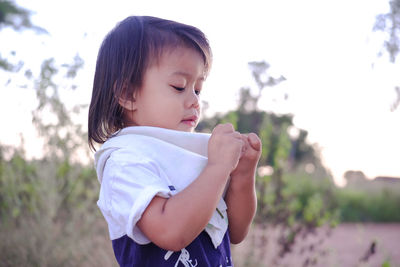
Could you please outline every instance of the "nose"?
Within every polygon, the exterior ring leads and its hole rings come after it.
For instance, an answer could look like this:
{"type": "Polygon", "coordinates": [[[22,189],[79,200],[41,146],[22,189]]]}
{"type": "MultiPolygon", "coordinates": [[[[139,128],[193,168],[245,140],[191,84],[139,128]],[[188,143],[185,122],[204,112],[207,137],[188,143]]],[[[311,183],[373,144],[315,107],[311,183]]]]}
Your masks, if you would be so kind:
{"type": "Polygon", "coordinates": [[[187,94],[185,106],[188,108],[194,108],[198,109],[200,105],[199,104],[199,97],[195,92],[195,90],[187,90],[188,94],[187,94]]]}

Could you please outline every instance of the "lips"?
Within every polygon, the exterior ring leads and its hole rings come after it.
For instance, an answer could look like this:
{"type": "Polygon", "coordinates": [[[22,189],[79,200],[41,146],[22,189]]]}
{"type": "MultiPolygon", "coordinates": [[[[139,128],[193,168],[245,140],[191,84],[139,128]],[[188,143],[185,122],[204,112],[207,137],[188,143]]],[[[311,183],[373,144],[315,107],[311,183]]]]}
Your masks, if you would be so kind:
{"type": "Polygon", "coordinates": [[[193,116],[186,117],[182,120],[182,124],[183,123],[193,126],[195,125],[198,119],[199,118],[195,115],[191,115],[193,116]]]}

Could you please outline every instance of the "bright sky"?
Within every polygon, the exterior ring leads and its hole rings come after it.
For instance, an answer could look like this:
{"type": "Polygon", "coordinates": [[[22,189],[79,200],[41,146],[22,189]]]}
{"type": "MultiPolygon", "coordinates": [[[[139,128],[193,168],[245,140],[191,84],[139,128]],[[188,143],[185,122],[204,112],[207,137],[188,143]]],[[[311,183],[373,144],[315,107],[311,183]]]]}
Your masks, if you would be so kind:
{"type": "MultiPolygon", "coordinates": [[[[18,4],[36,12],[32,19],[35,24],[46,29],[50,35],[37,35],[29,31],[17,33],[7,29],[0,33],[0,50],[5,57],[11,49],[17,52],[16,58],[24,59],[27,65],[37,69],[44,58],[55,57],[58,63],[69,62],[77,52],[85,60],[85,66],[76,80],[79,86],[73,99],[87,104],[90,100],[91,88],[97,52],[103,37],[116,23],[130,15],[152,15],[191,24],[203,30],[209,38],[214,54],[213,68],[202,94],[203,99],[209,102],[211,112],[222,112],[235,108],[239,87],[255,87],[247,62],[265,60],[271,64],[271,74],[285,76],[287,80],[276,87],[266,90],[259,107],[263,110],[294,114],[295,126],[309,131],[309,143],[317,143],[320,148],[325,165],[331,170],[338,184],[342,184],[342,174],[348,170],[361,170],[370,178],[383,175],[400,177],[400,109],[390,113],[390,107],[396,98],[394,86],[400,84],[399,65],[389,64],[387,56],[377,57],[383,43],[382,34],[372,32],[376,14],[388,12],[388,1],[377,0],[365,1],[359,0],[349,1],[345,0],[331,1],[324,0],[238,1],[190,1],[186,0],[154,1],[83,1],[17,0],[18,4]],[[289,98],[286,102],[281,97],[288,92],[289,98]]],[[[31,110],[35,107],[33,90],[5,87],[8,78],[1,72],[0,111],[0,121],[4,130],[0,132],[0,143],[11,144],[18,142],[18,133],[23,132],[26,136],[25,143],[31,156],[41,149],[31,132],[31,110]]]]}

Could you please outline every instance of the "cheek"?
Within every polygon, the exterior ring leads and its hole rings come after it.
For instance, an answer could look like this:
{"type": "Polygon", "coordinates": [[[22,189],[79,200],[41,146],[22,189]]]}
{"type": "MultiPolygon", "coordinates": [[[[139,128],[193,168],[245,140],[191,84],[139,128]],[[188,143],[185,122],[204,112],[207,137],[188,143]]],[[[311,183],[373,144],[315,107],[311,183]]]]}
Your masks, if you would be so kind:
{"type": "Polygon", "coordinates": [[[169,118],[170,117],[172,119],[177,116],[181,115],[182,111],[181,106],[182,106],[180,102],[173,98],[163,98],[155,105],[154,106],[154,112],[157,112],[158,116],[161,116],[165,118],[169,118]]]}
{"type": "Polygon", "coordinates": [[[202,113],[203,109],[203,108],[207,108],[207,103],[205,104],[204,105],[203,101],[199,100],[198,107],[196,109],[198,112],[200,116],[203,112],[202,113]]]}

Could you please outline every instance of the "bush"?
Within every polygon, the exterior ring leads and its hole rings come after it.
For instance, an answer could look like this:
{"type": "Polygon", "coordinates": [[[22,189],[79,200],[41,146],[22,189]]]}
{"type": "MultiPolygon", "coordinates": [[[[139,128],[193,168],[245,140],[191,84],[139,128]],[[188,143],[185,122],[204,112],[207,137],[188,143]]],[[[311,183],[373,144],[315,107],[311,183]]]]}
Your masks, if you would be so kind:
{"type": "Polygon", "coordinates": [[[379,191],[373,191],[375,192],[350,189],[345,188],[338,191],[337,197],[340,209],[341,220],[345,222],[400,222],[400,192],[395,192],[391,190],[384,189],[379,191]]]}
{"type": "Polygon", "coordinates": [[[99,188],[94,169],[77,164],[72,165],[67,161],[59,161],[55,159],[45,159],[38,161],[27,161],[20,150],[8,151],[10,158],[6,160],[4,156],[6,149],[2,147],[0,157],[0,240],[0,266],[101,266],[106,265],[111,267],[114,263],[110,242],[108,241],[106,225],[96,205],[97,196],[99,188]]]}

